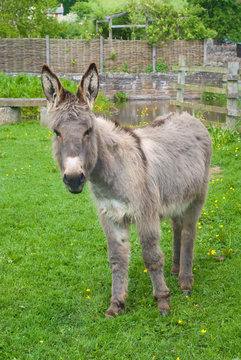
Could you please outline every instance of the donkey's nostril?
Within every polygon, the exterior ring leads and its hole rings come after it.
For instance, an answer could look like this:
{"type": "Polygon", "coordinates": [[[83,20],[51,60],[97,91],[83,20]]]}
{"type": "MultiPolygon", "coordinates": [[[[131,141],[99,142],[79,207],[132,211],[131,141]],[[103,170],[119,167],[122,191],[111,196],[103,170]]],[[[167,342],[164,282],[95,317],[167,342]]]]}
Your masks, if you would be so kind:
{"type": "Polygon", "coordinates": [[[64,174],[63,178],[63,182],[67,185],[73,188],[77,188],[82,184],[85,182],[85,177],[83,173],[81,173],[77,175],[72,175],[64,174]]]}

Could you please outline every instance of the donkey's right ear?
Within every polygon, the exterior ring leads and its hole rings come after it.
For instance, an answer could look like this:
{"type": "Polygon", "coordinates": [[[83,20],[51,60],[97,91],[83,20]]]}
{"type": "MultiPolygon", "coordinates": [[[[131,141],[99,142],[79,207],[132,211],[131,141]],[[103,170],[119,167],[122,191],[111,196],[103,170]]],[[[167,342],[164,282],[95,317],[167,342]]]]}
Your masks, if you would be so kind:
{"type": "Polygon", "coordinates": [[[42,68],[42,72],[41,77],[43,90],[48,102],[51,107],[56,107],[63,100],[64,96],[64,89],[57,76],[52,72],[48,66],[48,65],[44,64],[42,68]]]}

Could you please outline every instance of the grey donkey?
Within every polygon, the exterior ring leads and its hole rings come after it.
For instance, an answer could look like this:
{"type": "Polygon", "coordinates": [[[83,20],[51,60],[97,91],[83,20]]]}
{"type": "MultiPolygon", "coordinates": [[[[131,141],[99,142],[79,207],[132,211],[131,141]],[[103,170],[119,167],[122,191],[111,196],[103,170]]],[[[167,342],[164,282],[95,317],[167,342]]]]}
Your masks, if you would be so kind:
{"type": "Polygon", "coordinates": [[[112,273],[112,294],[110,306],[106,312],[106,317],[114,317],[124,311],[128,289],[128,267],[130,247],[129,242],[129,227],[132,222],[136,224],[141,246],[144,263],[150,275],[153,286],[153,294],[157,302],[160,313],[164,315],[170,311],[169,304],[170,292],[165,282],[163,270],[164,264],[164,256],[159,246],[160,234],[160,219],[170,217],[173,230],[173,264],[171,272],[178,275],[181,291],[187,294],[191,292],[193,284],[192,264],[193,260],[193,247],[197,222],[207,194],[211,153],[211,141],[207,130],[198,120],[186,113],[181,114],[175,113],[160,117],[150,125],[140,128],[126,128],[118,126],[102,117],[95,116],[91,110],[98,93],[99,81],[96,65],[92,62],[79,84],[77,94],[73,94],[64,89],[56,75],[44,64],[42,70],[42,86],[47,99],[49,118],[49,127],[54,130],[53,154],[60,168],[63,181],[69,191],[74,194],[81,193],[85,183],[89,180],[92,194],[97,206],[102,227],[107,239],[109,260],[112,273]]]}

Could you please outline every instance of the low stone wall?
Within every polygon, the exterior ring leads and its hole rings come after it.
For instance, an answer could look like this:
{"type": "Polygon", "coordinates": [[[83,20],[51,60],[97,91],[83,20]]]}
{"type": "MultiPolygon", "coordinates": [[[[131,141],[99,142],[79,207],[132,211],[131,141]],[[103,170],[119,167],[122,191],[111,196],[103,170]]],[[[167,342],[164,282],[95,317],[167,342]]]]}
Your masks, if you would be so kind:
{"type": "MultiPolygon", "coordinates": [[[[147,99],[151,100],[158,99],[176,99],[176,90],[171,87],[171,83],[177,83],[177,74],[173,73],[161,74],[163,73],[148,73],[150,74],[142,73],[138,74],[118,73],[100,73],[100,90],[107,96],[111,98],[117,93],[122,91],[129,95],[129,99],[147,99]]],[[[222,74],[198,72],[200,73],[186,74],[185,83],[194,84],[207,85],[209,84],[215,86],[222,87],[222,74]]],[[[188,91],[185,91],[185,99],[199,98],[201,94],[188,91]]],[[[70,74],[64,76],[70,80],[80,81],[81,77],[82,76],[70,74]]]]}

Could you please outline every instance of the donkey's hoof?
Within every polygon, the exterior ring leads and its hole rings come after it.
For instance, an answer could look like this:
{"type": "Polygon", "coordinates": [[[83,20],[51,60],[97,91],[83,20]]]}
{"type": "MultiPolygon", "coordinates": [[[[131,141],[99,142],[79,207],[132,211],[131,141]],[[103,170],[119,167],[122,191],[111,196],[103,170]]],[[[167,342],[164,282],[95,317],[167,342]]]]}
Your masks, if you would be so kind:
{"type": "Polygon", "coordinates": [[[108,309],[105,314],[105,317],[109,319],[116,317],[121,314],[122,314],[125,308],[125,304],[121,303],[123,302],[120,302],[116,303],[112,303],[110,307],[108,309]]]}
{"type": "Polygon", "coordinates": [[[185,291],[182,291],[182,293],[184,296],[188,296],[188,297],[191,295],[191,291],[187,290],[183,290],[185,291]]]}

